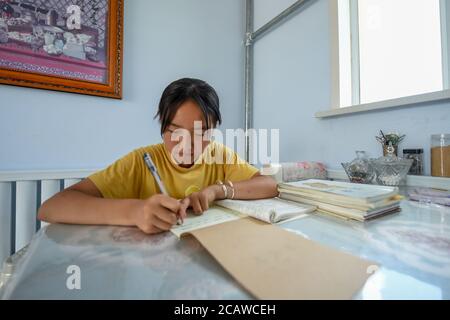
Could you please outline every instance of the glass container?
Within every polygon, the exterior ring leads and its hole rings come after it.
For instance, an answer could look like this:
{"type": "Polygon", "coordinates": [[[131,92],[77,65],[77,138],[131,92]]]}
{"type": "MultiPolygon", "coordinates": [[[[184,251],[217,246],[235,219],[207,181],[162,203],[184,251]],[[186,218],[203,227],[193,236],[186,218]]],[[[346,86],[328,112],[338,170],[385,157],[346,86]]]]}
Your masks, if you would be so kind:
{"type": "Polygon", "coordinates": [[[373,181],[375,172],[369,160],[365,151],[356,151],[357,158],[349,163],[341,163],[344,168],[350,181],[354,183],[359,183],[368,184],[373,181]]]}
{"type": "Polygon", "coordinates": [[[439,177],[450,177],[450,134],[442,134],[438,135],[432,135],[431,148],[431,170],[432,176],[439,177]]]}

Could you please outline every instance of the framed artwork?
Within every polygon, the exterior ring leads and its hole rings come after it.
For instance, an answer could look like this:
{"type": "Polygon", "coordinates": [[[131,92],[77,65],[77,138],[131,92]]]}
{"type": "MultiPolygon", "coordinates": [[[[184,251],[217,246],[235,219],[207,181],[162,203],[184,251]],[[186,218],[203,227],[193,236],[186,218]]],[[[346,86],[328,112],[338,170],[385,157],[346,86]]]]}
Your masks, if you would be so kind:
{"type": "Polygon", "coordinates": [[[122,99],[122,62],[123,40],[123,0],[0,0],[0,83],[6,84],[86,94],[122,99]]]}

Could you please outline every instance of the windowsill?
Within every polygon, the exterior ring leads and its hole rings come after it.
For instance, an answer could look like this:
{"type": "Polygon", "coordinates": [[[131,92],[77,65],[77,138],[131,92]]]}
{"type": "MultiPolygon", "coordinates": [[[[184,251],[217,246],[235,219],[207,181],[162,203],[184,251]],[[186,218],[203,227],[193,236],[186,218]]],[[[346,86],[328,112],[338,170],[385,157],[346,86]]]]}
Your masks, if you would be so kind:
{"type": "Polygon", "coordinates": [[[411,96],[388,100],[364,104],[341,108],[335,108],[330,110],[317,112],[315,115],[316,118],[324,119],[329,118],[355,114],[386,109],[390,109],[402,107],[408,105],[430,102],[433,102],[443,100],[450,99],[450,90],[444,90],[440,91],[411,96]]]}

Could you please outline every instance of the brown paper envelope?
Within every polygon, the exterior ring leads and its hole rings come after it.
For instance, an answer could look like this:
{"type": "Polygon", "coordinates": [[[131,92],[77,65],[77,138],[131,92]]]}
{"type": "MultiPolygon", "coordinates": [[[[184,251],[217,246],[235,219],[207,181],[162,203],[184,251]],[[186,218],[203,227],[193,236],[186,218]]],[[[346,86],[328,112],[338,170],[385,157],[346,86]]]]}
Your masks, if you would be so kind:
{"type": "Polygon", "coordinates": [[[260,222],[251,218],[246,218],[229,222],[190,232],[222,266],[229,273],[256,298],[263,299],[351,299],[362,287],[371,274],[367,271],[372,269],[377,264],[319,244],[276,226],[260,222]]]}

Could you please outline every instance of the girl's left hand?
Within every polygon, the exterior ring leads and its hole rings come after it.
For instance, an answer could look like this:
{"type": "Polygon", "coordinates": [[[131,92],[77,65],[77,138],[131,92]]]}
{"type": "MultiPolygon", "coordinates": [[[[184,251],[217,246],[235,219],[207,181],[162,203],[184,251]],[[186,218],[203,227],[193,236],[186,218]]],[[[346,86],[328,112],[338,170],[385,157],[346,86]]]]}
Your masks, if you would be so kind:
{"type": "Polygon", "coordinates": [[[194,192],[187,197],[181,201],[182,206],[180,209],[180,215],[186,218],[186,208],[192,208],[195,214],[199,215],[203,214],[204,211],[208,210],[210,204],[216,200],[220,199],[221,192],[223,193],[222,189],[217,185],[214,185],[207,187],[202,190],[198,192],[194,192]]]}

